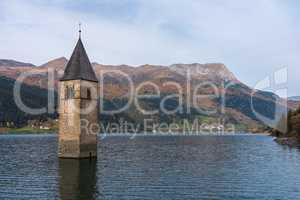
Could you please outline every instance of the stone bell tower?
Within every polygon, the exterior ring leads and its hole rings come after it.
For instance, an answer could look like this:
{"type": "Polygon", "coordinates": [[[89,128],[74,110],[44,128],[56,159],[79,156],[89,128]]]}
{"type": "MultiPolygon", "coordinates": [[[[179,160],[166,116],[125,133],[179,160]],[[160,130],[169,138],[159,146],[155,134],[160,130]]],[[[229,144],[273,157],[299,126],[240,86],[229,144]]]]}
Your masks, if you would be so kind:
{"type": "Polygon", "coordinates": [[[59,145],[58,156],[61,158],[91,158],[97,156],[97,133],[96,131],[98,123],[98,81],[82,43],[80,35],[77,43],[70,59],[66,66],[64,74],[59,83],[59,145]]]}

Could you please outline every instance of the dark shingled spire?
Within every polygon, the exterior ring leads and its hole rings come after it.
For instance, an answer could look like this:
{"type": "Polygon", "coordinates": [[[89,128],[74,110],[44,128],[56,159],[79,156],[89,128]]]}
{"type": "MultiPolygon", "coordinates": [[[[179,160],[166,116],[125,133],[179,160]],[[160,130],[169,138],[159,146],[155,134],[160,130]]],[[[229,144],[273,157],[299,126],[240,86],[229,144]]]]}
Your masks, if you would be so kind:
{"type": "Polygon", "coordinates": [[[62,76],[61,81],[76,80],[84,80],[98,82],[98,80],[92,67],[83,45],[80,36],[79,39],[68,63],[67,64],[63,77],[62,76]]]}

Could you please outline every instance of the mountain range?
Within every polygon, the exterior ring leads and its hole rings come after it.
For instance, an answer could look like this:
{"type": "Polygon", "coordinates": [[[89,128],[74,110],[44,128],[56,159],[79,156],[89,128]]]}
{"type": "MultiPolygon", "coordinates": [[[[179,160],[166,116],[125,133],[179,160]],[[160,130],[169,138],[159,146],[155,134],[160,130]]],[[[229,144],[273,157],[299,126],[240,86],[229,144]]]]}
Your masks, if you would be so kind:
{"type": "Polygon", "coordinates": [[[287,98],[289,99],[287,100],[294,101],[300,101],[300,96],[292,96],[287,98]]]}
{"type": "Polygon", "coordinates": [[[36,66],[30,63],[19,62],[19,61],[7,59],[0,59],[0,67],[32,67],[36,66]]]}
{"type": "MultiPolygon", "coordinates": [[[[156,114],[152,116],[147,116],[139,112],[133,104],[126,110],[121,113],[113,115],[104,115],[100,113],[100,120],[107,122],[117,121],[122,118],[135,123],[141,123],[142,120],[149,117],[157,121],[170,123],[175,121],[181,123],[183,118],[191,120],[198,119],[207,122],[215,122],[221,119],[227,123],[232,123],[244,130],[248,129],[252,130],[265,125],[256,117],[251,108],[251,95],[254,94],[252,100],[255,111],[267,117],[274,118],[275,107],[279,104],[282,108],[286,100],[280,98],[273,93],[262,91],[257,91],[242,83],[224,64],[220,63],[198,64],[200,63],[186,64],[174,64],[169,66],[147,65],[136,66],[122,65],[105,65],[94,62],[92,64],[96,73],[99,77],[105,73],[104,77],[101,81],[100,87],[103,91],[104,98],[103,103],[105,111],[120,107],[129,99],[127,95],[129,88],[128,76],[132,81],[135,89],[143,83],[150,82],[156,85],[159,89],[161,93],[157,99],[141,99],[141,105],[148,110],[158,109],[163,97],[172,94],[178,93],[178,88],[168,82],[176,83],[185,89],[182,92],[184,97],[188,96],[188,93],[195,95],[204,94],[208,95],[213,94],[216,89],[220,94],[224,89],[224,85],[231,84],[226,90],[225,101],[225,112],[221,111],[222,98],[202,98],[198,100],[195,105],[203,110],[209,110],[217,108],[217,112],[207,115],[200,112],[194,107],[189,107],[189,103],[187,98],[183,98],[184,110],[190,109],[192,113],[182,112],[178,112],[173,114],[167,115],[160,111],[156,114]],[[198,86],[204,83],[213,83],[214,86],[204,84],[199,88],[198,86]]],[[[33,87],[33,91],[37,88],[46,92],[48,88],[48,75],[49,71],[54,77],[54,89],[57,91],[58,82],[68,61],[64,56],[50,61],[40,66],[11,60],[0,60],[0,81],[7,82],[16,80],[21,73],[28,72],[34,73],[29,77],[24,80],[27,89],[33,87]]],[[[170,98],[166,102],[168,109],[172,110],[179,104],[178,99],[174,98],[170,98]]],[[[139,91],[143,94],[150,94],[155,93],[154,88],[148,84],[139,91]]],[[[288,104],[289,109],[295,109],[299,107],[299,101],[292,99],[288,104]]],[[[15,121],[15,118],[3,117],[0,112],[0,121],[15,121]]],[[[3,84],[0,85],[1,96],[7,92],[3,84]]],[[[13,101],[13,99],[6,99],[5,101],[13,101]]],[[[57,117],[54,114],[50,117],[57,117]]]]}

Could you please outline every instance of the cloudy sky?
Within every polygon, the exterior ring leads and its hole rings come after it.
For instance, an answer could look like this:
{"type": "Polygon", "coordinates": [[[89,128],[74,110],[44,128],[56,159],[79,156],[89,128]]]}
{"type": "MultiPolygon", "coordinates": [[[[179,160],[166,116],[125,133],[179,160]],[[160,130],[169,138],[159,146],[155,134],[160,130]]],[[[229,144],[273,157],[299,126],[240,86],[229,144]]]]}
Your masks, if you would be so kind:
{"type": "Polygon", "coordinates": [[[169,65],[175,63],[203,63],[220,62],[225,64],[240,80],[253,87],[260,81],[283,67],[288,67],[288,96],[300,95],[300,44],[300,1],[294,0],[250,0],[246,1],[236,0],[184,0],[96,0],[92,1],[76,0],[51,0],[0,0],[0,58],[7,58],[27,62],[31,62],[38,65],[61,56],[69,57],[78,37],[78,21],[82,22],[83,33],[82,37],[91,60],[105,64],[127,64],[131,65],[152,64],[169,65]]]}

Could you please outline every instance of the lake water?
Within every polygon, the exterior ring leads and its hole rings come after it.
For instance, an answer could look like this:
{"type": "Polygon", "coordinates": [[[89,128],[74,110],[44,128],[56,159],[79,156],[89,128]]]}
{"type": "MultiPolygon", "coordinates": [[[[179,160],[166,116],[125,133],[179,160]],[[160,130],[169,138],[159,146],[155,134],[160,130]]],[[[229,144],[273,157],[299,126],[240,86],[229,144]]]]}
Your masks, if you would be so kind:
{"type": "Polygon", "coordinates": [[[84,200],[93,199],[161,199],[165,200],[200,199],[218,199],[223,200],[246,199],[256,199],[289,200],[300,199],[300,149],[292,149],[276,144],[271,137],[254,135],[250,136],[142,136],[134,138],[113,136],[106,138],[99,143],[97,161],[58,160],[57,155],[57,135],[0,135],[0,199],[9,199],[13,200],[20,199],[80,199],[84,200]]]}

